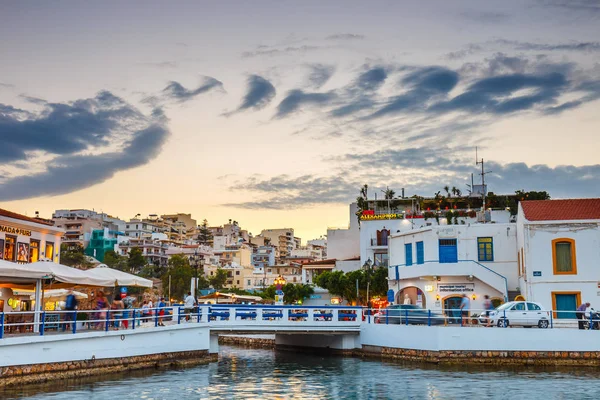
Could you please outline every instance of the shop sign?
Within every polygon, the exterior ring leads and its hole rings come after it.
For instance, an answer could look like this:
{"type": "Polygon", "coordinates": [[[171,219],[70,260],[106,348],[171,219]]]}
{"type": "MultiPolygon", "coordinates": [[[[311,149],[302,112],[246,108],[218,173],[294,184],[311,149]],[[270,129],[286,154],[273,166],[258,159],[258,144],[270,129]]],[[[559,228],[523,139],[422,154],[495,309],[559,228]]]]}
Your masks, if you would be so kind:
{"type": "Polygon", "coordinates": [[[376,215],[372,214],[367,214],[363,213],[360,217],[361,221],[383,220],[402,219],[404,218],[404,214],[400,213],[396,213],[380,214],[376,215]]]}
{"type": "Polygon", "coordinates": [[[440,238],[454,238],[457,236],[457,232],[456,228],[452,227],[441,227],[443,228],[438,228],[438,234],[440,238]]]}
{"type": "Polygon", "coordinates": [[[4,226],[0,225],[0,232],[4,232],[4,233],[20,235],[27,236],[31,236],[31,232],[32,231],[19,228],[16,228],[8,226],[4,226]]]}
{"type": "Polygon", "coordinates": [[[313,294],[311,296],[310,294],[310,299],[321,299],[321,295],[313,294]]]}
{"type": "Polygon", "coordinates": [[[474,291],[474,284],[472,283],[467,283],[463,284],[438,284],[438,292],[449,293],[475,292],[474,291]]]}

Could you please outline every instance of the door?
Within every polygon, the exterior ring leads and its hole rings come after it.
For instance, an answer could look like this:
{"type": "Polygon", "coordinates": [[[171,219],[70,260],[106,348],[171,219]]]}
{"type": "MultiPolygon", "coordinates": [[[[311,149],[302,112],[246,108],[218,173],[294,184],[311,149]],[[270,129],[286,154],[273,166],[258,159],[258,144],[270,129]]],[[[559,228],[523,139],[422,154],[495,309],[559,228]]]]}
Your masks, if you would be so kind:
{"type": "Polygon", "coordinates": [[[576,315],[575,311],[578,306],[577,301],[577,294],[562,294],[554,293],[555,309],[562,312],[555,313],[557,318],[562,319],[575,319],[576,315]],[[571,312],[564,312],[569,310],[571,312]]]}
{"type": "Polygon", "coordinates": [[[439,263],[457,263],[457,239],[439,239],[439,263]]]}
{"type": "Polygon", "coordinates": [[[507,310],[506,317],[509,321],[509,324],[515,326],[521,326],[528,325],[528,312],[526,306],[524,302],[519,302],[510,308],[510,310],[507,310]]]}
{"type": "Polygon", "coordinates": [[[547,313],[542,311],[542,310],[538,305],[533,303],[527,302],[528,314],[528,321],[529,325],[536,326],[537,326],[539,321],[543,319],[547,319],[547,313]]]}
{"type": "Polygon", "coordinates": [[[461,296],[455,296],[444,299],[444,312],[448,318],[448,322],[452,323],[456,323],[460,324],[460,305],[462,300],[461,296]]]}

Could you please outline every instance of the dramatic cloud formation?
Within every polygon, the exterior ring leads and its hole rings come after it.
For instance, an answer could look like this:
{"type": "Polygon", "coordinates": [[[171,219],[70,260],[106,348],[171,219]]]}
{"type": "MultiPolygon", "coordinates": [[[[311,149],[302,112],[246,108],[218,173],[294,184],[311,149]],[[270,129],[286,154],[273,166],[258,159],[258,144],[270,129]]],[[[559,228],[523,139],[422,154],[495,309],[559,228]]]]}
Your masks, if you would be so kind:
{"type": "Polygon", "coordinates": [[[251,75],[248,79],[248,89],[246,94],[243,99],[242,104],[234,111],[223,115],[228,116],[232,114],[249,109],[259,110],[268,105],[276,95],[276,89],[269,81],[262,77],[257,75],[251,75]]]}
{"type": "Polygon", "coordinates": [[[216,79],[211,77],[204,77],[204,81],[198,88],[191,90],[187,89],[177,81],[171,81],[163,90],[163,95],[168,98],[170,98],[179,102],[184,102],[192,99],[200,94],[207,92],[213,89],[223,89],[223,83],[216,79]]]}
{"type": "Polygon", "coordinates": [[[277,108],[277,112],[274,118],[283,118],[299,110],[304,105],[309,105],[326,104],[335,97],[332,93],[306,93],[301,90],[297,89],[288,92],[285,98],[280,103],[277,108]]]}
{"type": "Polygon", "coordinates": [[[33,112],[16,109],[10,106],[0,106],[0,157],[4,171],[0,170],[1,200],[12,200],[47,195],[57,195],[92,186],[108,179],[117,172],[145,164],[154,158],[160,151],[168,136],[164,116],[160,110],[154,110],[152,117],[144,115],[132,106],[109,92],[103,91],[93,98],[77,100],[70,103],[46,103],[41,111],[33,112]]]}
{"type": "Polygon", "coordinates": [[[308,66],[311,70],[308,79],[309,84],[313,89],[318,89],[322,86],[328,81],[335,71],[335,67],[322,64],[313,64],[308,66]]]}

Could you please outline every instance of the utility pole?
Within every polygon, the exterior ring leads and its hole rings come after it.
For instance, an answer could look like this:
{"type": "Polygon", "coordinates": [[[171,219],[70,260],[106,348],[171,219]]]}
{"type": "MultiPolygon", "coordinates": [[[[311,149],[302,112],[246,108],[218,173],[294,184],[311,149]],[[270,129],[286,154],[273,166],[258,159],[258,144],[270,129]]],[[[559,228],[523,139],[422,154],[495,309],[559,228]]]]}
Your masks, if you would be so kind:
{"type": "Polygon", "coordinates": [[[482,158],[480,162],[478,158],[477,147],[476,148],[476,165],[481,165],[481,174],[480,172],[482,183],[482,201],[483,199],[482,209],[484,213],[484,223],[486,222],[485,219],[486,196],[485,177],[485,175],[490,173],[493,171],[485,171],[484,166],[484,159],[482,158]]]}

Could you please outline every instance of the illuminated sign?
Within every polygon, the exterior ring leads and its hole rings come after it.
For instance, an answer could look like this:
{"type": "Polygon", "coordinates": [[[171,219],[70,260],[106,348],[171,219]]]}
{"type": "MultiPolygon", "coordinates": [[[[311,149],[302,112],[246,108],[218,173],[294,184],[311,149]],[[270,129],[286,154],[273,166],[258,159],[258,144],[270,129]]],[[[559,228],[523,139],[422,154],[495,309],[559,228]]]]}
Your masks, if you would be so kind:
{"type": "Polygon", "coordinates": [[[402,219],[404,218],[404,215],[401,213],[377,214],[379,215],[369,214],[362,213],[360,217],[361,221],[381,220],[402,219]]]}
{"type": "Polygon", "coordinates": [[[0,232],[19,235],[27,236],[31,236],[31,232],[32,231],[19,228],[16,228],[8,226],[1,226],[0,224],[0,232]]]}

